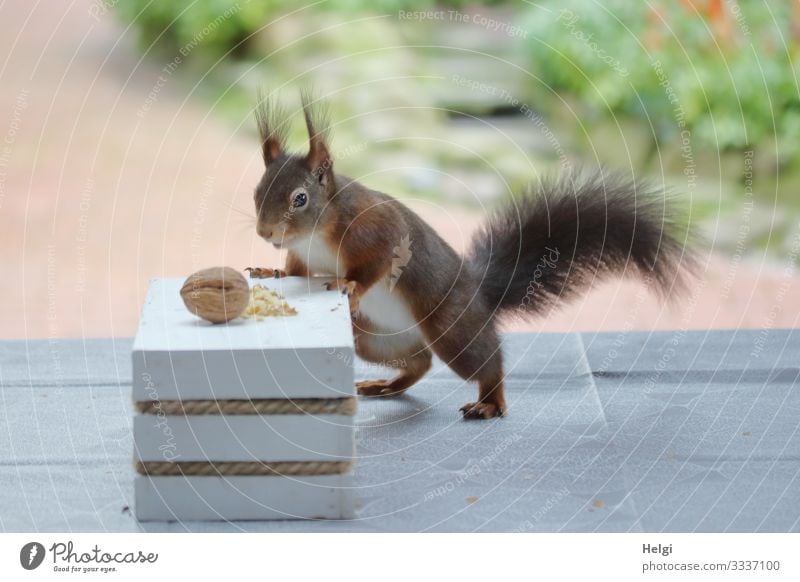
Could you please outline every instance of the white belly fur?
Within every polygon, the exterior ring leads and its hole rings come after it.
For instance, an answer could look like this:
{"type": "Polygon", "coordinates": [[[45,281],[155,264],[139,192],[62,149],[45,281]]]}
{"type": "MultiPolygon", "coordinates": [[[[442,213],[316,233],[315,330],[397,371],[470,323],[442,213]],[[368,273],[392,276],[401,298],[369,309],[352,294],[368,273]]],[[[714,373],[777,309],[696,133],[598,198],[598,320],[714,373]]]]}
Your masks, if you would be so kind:
{"type": "Polygon", "coordinates": [[[308,267],[309,271],[313,274],[328,275],[339,277],[344,277],[344,269],[339,258],[324,240],[321,234],[311,236],[299,237],[290,241],[289,246],[308,267]]]}
{"type": "MultiPolygon", "coordinates": [[[[389,289],[388,276],[368,290],[360,299],[360,312],[385,333],[394,334],[405,331],[403,340],[417,341],[421,336],[417,323],[399,291],[389,289]]],[[[291,248],[308,267],[312,274],[328,275],[344,277],[345,271],[341,261],[320,235],[294,239],[290,244],[291,248]]],[[[400,340],[400,336],[394,339],[400,340]]]]}
{"type": "Polygon", "coordinates": [[[419,337],[418,325],[399,291],[395,290],[389,291],[388,276],[370,288],[360,299],[360,313],[369,319],[384,332],[393,333],[405,331],[419,337]]]}

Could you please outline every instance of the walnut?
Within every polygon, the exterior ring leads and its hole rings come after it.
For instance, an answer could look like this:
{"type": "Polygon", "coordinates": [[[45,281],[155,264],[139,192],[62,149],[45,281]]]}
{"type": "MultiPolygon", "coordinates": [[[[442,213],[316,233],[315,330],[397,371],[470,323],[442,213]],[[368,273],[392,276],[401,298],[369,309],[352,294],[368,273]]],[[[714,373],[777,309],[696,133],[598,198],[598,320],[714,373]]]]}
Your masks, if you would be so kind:
{"type": "Polygon", "coordinates": [[[181,296],[188,310],[198,316],[212,323],[223,323],[231,320],[241,315],[247,306],[250,296],[250,290],[247,281],[241,273],[229,267],[215,267],[202,270],[192,274],[186,280],[181,289],[181,296]]]}

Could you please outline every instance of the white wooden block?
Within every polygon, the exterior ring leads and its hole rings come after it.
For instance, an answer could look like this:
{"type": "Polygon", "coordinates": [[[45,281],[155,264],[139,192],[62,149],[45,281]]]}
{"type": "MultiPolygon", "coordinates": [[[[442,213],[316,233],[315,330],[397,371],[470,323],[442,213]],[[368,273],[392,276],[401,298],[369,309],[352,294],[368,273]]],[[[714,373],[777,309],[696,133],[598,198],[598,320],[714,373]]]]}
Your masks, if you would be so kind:
{"type": "Polygon", "coordinates": [[[279,476],[245,476],[223,477],[203,476],[189,477],[177,476],[159,477],[137,476],[135,480],[136,517],[143,521],[177,521],[308,519],[348,519],[354,516],[352,489],[352,473],[338,475],[308,476],[294,478],[279,476]]]}
{"type": "Polygon", "coordinates": [[[354,456],[354,440],[353,417],[341,415],[242,415],[162,416],[143,414],[134,417],[134,439],[137,458],[143,461],[330,461],[351,460],[354,456]]]}
{"type": "Polygon", "coordinates": [[[259,283],[282,294],[298,312],[296,316],[271,317],[258,321],[251,319],[237,319],[227,324],[213,325],[197,318],[185,308],[179,293],[184,280],[171,278],[151,280],[132,352],[134,400],[342,397],[354,395],[353,361],[354,347],[347,299],[338,291],[325,291],[323,283],[331,279],[289,277],[282,279],[251,280],[251,286],[259,283]]]}

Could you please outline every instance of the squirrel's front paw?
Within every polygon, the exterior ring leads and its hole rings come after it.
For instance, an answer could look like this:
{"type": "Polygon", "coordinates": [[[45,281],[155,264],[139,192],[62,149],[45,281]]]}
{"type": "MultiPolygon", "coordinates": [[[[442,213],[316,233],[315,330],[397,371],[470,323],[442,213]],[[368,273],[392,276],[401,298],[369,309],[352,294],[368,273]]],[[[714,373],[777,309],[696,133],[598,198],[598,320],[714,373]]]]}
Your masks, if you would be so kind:
{"type": "Polygon", "coordinates": [[[281,269],[248,267],[243,270],[248,272],[251,279],[278,278],[286,277],[286,272],[281,269]]]}
{"type": "Polygon", "coordinates": [[[356,292],[357,284],[355,281],[351,281],[344,278],[338,278],[331,282],[324,283],[325,289],[330,290],[339,289],[343,295],[347,295],[349,299],[349,304],[351,316],[355,317],[359,310],[359,301],[360,299],[356,292]]]}
{"type": "Polygon", "coordinates": [[[346,294],[349,296],[355,294],[356,286],[357,285],[355,281],[351,281],[345,278],[338,278],[331,281],[327,282],[323,284],[326,290],[332,290],[337,289],[341,290],[342,294],[346,294]]]}

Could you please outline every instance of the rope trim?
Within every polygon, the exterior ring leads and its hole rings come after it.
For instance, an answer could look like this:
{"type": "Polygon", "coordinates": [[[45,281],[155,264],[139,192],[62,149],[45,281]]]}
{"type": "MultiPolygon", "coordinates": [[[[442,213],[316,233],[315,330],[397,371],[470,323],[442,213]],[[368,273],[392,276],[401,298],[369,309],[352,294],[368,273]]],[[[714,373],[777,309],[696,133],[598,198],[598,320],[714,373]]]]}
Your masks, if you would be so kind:
{"type": "Polygon", "coordinates": [[[273,415],[296,414],[331,414],[352,416],[356,414],[357,402],[356,398],[340,398],[322,399],[308,398],[304,399],[217,400],[191,400],[137,401],[135,405],[139,412],[147,414],[182,415],[273,415]]]}
{"type": "Polygon", "coordinates": [[[153,476],[192,476],[196,475],[205,476],[228,476],[241,475],[248,476],[271,475],[282,475],[303,476],[341,474],[348,472],[352,466],[352,461],[276,462],[209,462],[203,461],[189,462],[139,461],[136,464],[136,470],[139,474],[153,476]]]}

